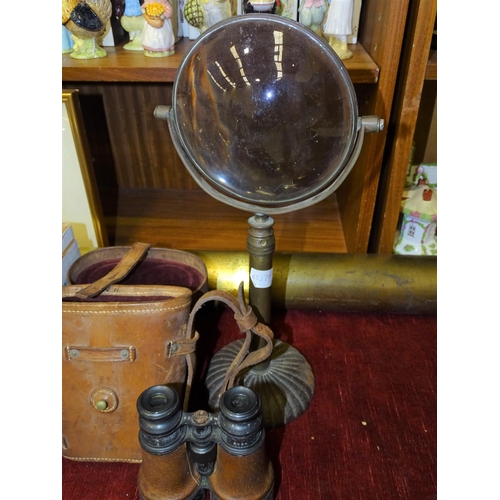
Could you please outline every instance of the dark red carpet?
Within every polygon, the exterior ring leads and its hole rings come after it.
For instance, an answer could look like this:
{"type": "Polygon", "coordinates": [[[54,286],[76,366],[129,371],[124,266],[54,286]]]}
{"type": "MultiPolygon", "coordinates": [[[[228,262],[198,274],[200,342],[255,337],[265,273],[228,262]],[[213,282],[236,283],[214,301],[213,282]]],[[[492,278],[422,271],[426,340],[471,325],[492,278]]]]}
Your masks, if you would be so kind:
{"type": "MultiPolygon", "coordinates": [[[[315,394],[307,411],[298,419],[284,427],[269,430],[267,434],[267,448],[277,475],[276,500],[393,500],[429,500],[437,498],[436,461],[436,350],[437,322],[435,316],[380,314],[352,314],[331,312],[290,310],[274,313],[272,328],[276,337],[296,347],[310,362],[316,378],[315,394]]],[[[112,463],[81,463],[63,459],[62,500],[110,500],[119,499],[138,500],[136,477],[139,465],[112,463]]],[[[219,317],[209,313],[198,330],[204,336],[198,352],[208,358],[222,346],[241,337],[229,311],[224,311],[219,317]]]]}

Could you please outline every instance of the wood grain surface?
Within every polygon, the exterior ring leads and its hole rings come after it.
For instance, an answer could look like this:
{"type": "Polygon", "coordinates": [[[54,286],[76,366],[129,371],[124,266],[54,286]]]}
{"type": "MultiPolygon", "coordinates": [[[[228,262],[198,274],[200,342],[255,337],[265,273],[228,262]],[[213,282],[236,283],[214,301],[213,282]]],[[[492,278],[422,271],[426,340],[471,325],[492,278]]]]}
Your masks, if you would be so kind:
{"type": "MultiPolygon", "coordinates": [[[[200,189],[186,190],[147,190],[131,189],[120,191],[117,197],[105,196],[104,210],[106,215],[105,220],[109,238],[117,245],[130,245],[137,241],[146,242],[159,247],[192,250],[245,251],[248,231],[248,219],[252,214],[228,206],[212,198],[200,189]],[[109,201],[117,198],[115,208],[109,201]]],[[[345,253],[346,249],[336,199],[334,195],[318,204],[296,212],[274,216],[274,230],[276,241],[276,251],[285,252],[322,252],[345,253]]]]}
{"type": "MultiPolygon", "coordinates": [[[[176,46],[176,51],[174,55],[164,58],[155,58],[145,57],[141,51],[126,51],[122,46],[112,47],[105,47],[108,54],[105,58],[83,60],[74,59],[68,54],[62,54],[62,80],[67,82],[72,81],[107,82],[173,82],[179,65],[185,54],[194,43],[187,38],[182,38],[176,46]]],[[[379,71],[377,66],[360,43],[349,47],[354,57],[344,62],[350,76],[354,83],[377,83],[379,71]]]]}

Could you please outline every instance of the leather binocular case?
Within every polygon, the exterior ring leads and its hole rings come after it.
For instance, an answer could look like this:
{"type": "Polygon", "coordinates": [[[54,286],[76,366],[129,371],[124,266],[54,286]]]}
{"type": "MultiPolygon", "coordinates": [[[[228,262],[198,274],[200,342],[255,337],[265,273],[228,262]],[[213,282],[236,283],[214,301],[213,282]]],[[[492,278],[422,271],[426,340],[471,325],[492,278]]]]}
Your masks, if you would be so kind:
{"type": "Polygon", "coordinates": [[[265,436],[260,409],[260,400],[257,394],[247,387],[237,386],[227,390],[221,395],[218,412],[210,413],[202,410],[191,413],[182,411],[179,396],[175,389],[166,385],[158,385],[146,389],[137,399],[137,408],[139,415],[139,440],[142,450],[142,461],[138,475],[138,487],[141,500],[159,500],[204,499],[208,490],[211,500],[272,500],[274,493],[274,473],[272,465],[265,451],[265,436]]]}
{"type": "Polygon", "coordinates": [[[157,384],[171,384],[182,394],[188,390],[189,368],[193,366],[197,335],[186,331],[195,293],[202,292],[206,284],[206,270],[203,263],[190,253],[161,249],[151,249],[150,245],[138,243],[131,248],[117,247],[97,250],[84,255],[73,264],[70,274],[78,269],[83,278],[72,277],[70,286],[62,286],[62,338],[63,342],[62,385],[62,410],[63,456],[75,460],[141,462],[142,451],[137,439],[139,429],[137,419],[136,402],[144,387],[157,384]],[[172,273],[177,273],[174,282],[187,282],[185,275],[195,276],[192,287],[172,285],[172,273]],[[95,281],[86,281],[90,275],[95,281]]]}

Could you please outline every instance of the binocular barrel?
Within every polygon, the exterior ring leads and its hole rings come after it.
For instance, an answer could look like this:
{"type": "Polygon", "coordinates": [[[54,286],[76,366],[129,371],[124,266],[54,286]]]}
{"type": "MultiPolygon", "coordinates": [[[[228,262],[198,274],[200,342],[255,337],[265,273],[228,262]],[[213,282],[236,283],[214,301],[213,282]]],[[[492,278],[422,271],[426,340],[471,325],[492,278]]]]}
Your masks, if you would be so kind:
{"type": "Polygon", "coordinates": [[[262,425],[262,419],[260,409],[260,401],[256,393],[248,388],[240,386],[226,391],[221,398],[220,405],[219,423],[221,432],[220,443],[221,448],[228,453],[234,455],[248,455],[253,453],[262,446],[265,434],[262,425]]]}
{"type": "Polygon", "coordinates": [[[259,397],[251,389],[239,386],[228,390],[221,396],[220,407],[218,413],[209,413],[201,410],[193,413],[186,413],[181,410],[179,397],[175,390],[168,386],[159,385],[148,388],[138,397],[137,406],[139,417],[139,439],[143,452],[143,460],[139,470],[138,483],[142,500],[193,500],[205,490],[209,490],[212,500],[268,500],[273,499],[274,471],[264,449],[265,433],[262,424],[259,397]]]}
{"type": "Polygon", "coordinates": [[[137,403],[139,415],[139,425],[140,429],[139,438],[140,443],[143,449],[154,455],[164,455],[177,449],[185,440],[186,429],[179,425],[182,418],[182,412],[179,397],[176,391],[167,386],[155,386],[148,389],[142,393],[137,403]]]}
{"type": "Polygon", "coordinates": [[[168,386],[155,386],[149,388],[140,395],[137,402],[137,408],[139,415],[139,441],[143,451],[141,464],[138,475],[138,488],[142,500],[193,499],[198,489],[198,483],[191,475],[189,463],[186,459],[185,428],[179,425],[183,416],[177,392],[168,386]]]}

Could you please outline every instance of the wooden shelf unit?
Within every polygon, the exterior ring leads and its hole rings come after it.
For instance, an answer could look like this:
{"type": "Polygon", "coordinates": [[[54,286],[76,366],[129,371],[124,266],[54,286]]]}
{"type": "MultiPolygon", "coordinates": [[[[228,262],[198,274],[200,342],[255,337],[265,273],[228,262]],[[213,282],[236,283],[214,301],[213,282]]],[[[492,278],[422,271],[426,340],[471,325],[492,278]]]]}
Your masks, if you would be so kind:
{"type": "MultiPolygon", "coordinates": [[[[85,60],[74,59],[68,54],[62,54],[62,79],[66,82],[75,81],[98,82],[142,82],[173,83],[178,67],[183,57],[194,42],[186,38],[182,38],[176,45],[176,54],[166,58],[153,58],[145,57],[142,52],[125,50],[122,46],[112,47],[105,47],[109,55],[104,58],[85,60]]],[[[378,79],[379,69],[361,45],[353,45],[353,58],[345,62],[351,78],[354,83],[376,83],[378,79]]]]}
{"type": "Polygon", "coordinates": [[[384,161],[370,245],[372,251],[378,253],[392,253],[399,218],[402,195],[411,155],[423,87],[425,80],[437,80],[437,51],[430,48],[437,10],[437,0],[411,0],[410,6],[393,109],[389,126],[389,138],[384,161]]]}
{"type": "MultiPolygon", "coordinates": [[[[171,103],[173,81],[180,61],[193,42],[181,38],[174,56],[161,59],[145,58],[142,53],[126,51],[121,47],[106,48],[109,56],[94,60],[76,60],[67,55],[62,56],[62,73],[63,89],[77,88],[111,244],[129,244],[139,239],[167,247],[196,250],[245,250],[248,214],[213,201],[194,183],[177,154],[170,138],[167,123],[156,120],[152,113],[156,105],[171,103]],[[218,237],[208,236],[207,231],[219,232],[218,237]],[[195,214],[188,217],[186,206],[195,214]]],[[[361,155],[349,176],[333,195],[316,206],[281,216],[276,216],[277,251],[345,252],[362,253],[367,252],[387,131],[366,135],[361,155]]],[[[409,0],[364,0],[360,23],[358,44],[351,46],[355,56],[344,63],[356,88],[360,116],[377,115],[388,123],[391,110],[409,0]]]]}

